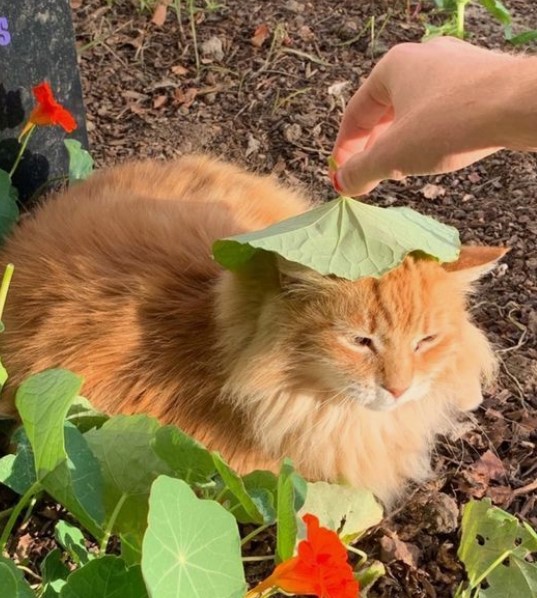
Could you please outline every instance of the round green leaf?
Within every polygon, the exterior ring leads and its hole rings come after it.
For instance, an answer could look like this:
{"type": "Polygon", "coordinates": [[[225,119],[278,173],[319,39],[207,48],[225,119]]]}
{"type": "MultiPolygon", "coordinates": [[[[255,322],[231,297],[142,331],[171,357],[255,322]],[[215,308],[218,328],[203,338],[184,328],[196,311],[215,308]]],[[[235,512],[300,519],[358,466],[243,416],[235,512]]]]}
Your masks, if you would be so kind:
{"type": "Polygon", "coordinates": [[[147,591],[145,587],[139,566],[127,567],[121,558],[113,556],[106,556],[93,560],[83,567],[75,571],[68,577],[67,582],[61,589],[60,598],[147,598],[147,591]]]}
{"type": "Polygon", "coordinates": [[[16,567],[15,563],[8,559],[0,556],[0,582],[1,596],[12,598],[35,598],[35,595],[26,581],[21,571],[16,567]]]}
{"type": "Polygon", "coordinates": [[[337,532],[346,543],[350,542],[369,528],[379,523],[383,516],[383,510],[370,491],[323,482],[309,483],[306,500],[300,512],[300,516],[309,513],[316,515],[322,525],[337,532]]]}
{"type": "Polygon", "coordinates": [[[419,252],[442,262],[455,261],[459,256],[460,242],[457,230],[408,208],[380,208],[345,197],[341,197],[324,205],[261,230],[216,241],[213,246],[214,258],[223,266],[231,270],[241,269],[258,251],[271,252],[325,275],[332,275],[351,280],[356,280],[363,277],[379,277],[400,264],[409,253],[419,252]]]}
{"type": "Polygon", "coordinates": [[[237,525],[232,515],[216,502],[198,499],[188,485],[184,481],[162,476],[155,481],[151,490],[148,528],[144,537],[142,557],[142,571],[151,598],[243,598],[246,587],[241,559],[240,540],[237,525]]]}
{"type": "Polygon", "coordinates": [[[157,420],[143,415],[125,416],[121,415],[110,418],[100,429],[92,429],[84,435],[92,451],[100,463],[104,480],[104,492],[105,518],[108,522],[118,507],[113,531],[124,533],[133,533],[141,538],[145,530],[148,506],[148,499],[151,485],[159,474],[170,473],[170,469],[154,452],[152,444],[159,426],[157,420]]]}

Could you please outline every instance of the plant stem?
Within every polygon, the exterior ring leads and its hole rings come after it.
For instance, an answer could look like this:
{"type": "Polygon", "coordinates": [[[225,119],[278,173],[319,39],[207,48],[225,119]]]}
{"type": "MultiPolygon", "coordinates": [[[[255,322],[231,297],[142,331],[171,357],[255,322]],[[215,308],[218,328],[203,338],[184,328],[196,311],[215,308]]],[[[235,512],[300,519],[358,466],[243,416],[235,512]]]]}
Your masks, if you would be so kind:
{"type": "Polygon", "coordinates": [[[32,125],[24,137],[23,141],[16,159],[9,173],[9,176],[11,179],[18,166],[27,147],[30,138],[32,134],[36,127],[33,123],[32,125]]]}
{"type": "Polygon", "coordinates": [[[259,534],[261,533],[268,528],[272,524],[263,524],[244,537],[241,542],[241,546],[245,545],[259,534]]]}
{"type": "Polygon", "coordinates": [[[2,318],[5,305],[10,284],[14,270],[14,265],[10,263],[6,265],[6,266],[0,287],[0,322],[2,318]]]}
{"type": "Polygon", "coordinates": [[[106,550],[111,534],[113,528],[121,510],[128,496],[126,493],[123,493],[115,507],[113,512],[107,525],[101,542],[99,551],[101,555],[105,554],[106,550]]]}
{"type": "Polygon", "coordinates": [[[195,8],[194,4],[195,0],[188,0],[190,21],[192,39],[193,39],[195,57],[196,67],[196,74],[198,78],[200,75],[200,59],[198,46],[197,39],[197,35],[195,19],[195,8]]]}
{"type": "Polygon", "coordinates": [[[0,554],[4,553],[7,543],[16,522],[20,514],[30,499],[41,490],[41,485],[39,481],[35,481],[28,489],[18,502],[13,509],[0,538],[0,554]]]}
{"type": "Polygon", "coordinates": [[[359,556],[361,560],[359,561],[358,565],[360,565],[366,562],[368,558],[368,556],[365,552],[350,545],[345,545],[346,549],[350,552],[359,556]]]}
{"type": "Polygon", "coordinates": [[[13,511],[13,507],[12,507],[1,511],[0,512],[0,519],[4,519],[6,517],[13,511]]]}
{"type": "Polygon", "coordinates": [[[457,0],[456,25],[456,34],[459,39],[464,39],[465,25],[465,12],[467,0],[457,0]]]}
{"type": "Polygon", "coordinates": [[[273,554],[274,555],[260,556],[242,557],[242,561],[245,562],[259,562],[273,560],[275,559],[275,555],[273,554]]]}

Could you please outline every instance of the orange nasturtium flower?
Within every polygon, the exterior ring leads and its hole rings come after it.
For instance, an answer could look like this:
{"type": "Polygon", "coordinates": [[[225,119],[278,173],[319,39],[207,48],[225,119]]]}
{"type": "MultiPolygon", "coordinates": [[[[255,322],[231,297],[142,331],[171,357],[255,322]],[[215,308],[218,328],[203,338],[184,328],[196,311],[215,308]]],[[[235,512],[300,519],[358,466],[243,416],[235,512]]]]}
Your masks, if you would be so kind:
{"type": "Polygon", "coordinates": [[[67,133],[71,133],[77,126],[75,119],[69,111],[56,101],[49,83],[43,82],[33,88],[33,92],[34,96],[37,101],[37,106],[33,109],[21,135],[21,137],[31,128],[35,125],[60,125],[67,133]]]}
{"type": "Polygon", "coordinates": [[[308,513],[303,519],[307,527],[307,538],[299,543],[298,550],[298,555],[278,565],[272,574],[247,594],[247,598],[255,598],[272,588],[277,588],[287,593],[307,595],[323,598],[357,598],[359,593],[359,584],[354,578],[352,569],[347,560],[347,551],[335,532],[320,526],[318,518],[308,513]]]}

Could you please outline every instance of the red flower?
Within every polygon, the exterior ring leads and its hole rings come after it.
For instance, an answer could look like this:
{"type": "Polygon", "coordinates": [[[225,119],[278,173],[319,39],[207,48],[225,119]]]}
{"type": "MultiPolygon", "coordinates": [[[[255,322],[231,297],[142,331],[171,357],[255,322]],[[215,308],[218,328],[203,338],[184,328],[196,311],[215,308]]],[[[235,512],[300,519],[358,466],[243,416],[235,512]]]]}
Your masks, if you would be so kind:
{"type": "Polygon", "coordinates": [[[31,113],[28,122],[25,127],[23,133],[27,131],[32,125],[60,125],[68,134],[77,128],[77,124],[72,114],[55,100],[49,83],[43,82],[33,88],[33,93],[38,103],[31,113]]]}
{"type": "Polygon", "coordinates": [[[357,598],[359,593],[359,584],[354,578],[352,570],[347,560],[347,552],[336,533],[326,528],[320,527],[318,518],[308,513],[303,519],[307,527],[307,539],[300,542],[298,548],[298,555],[278,565],[271,575],[248,593],[247,597],[254,598],[270,588],[276,587],[285,592],[315,596],[319,598],[357,598]]]}

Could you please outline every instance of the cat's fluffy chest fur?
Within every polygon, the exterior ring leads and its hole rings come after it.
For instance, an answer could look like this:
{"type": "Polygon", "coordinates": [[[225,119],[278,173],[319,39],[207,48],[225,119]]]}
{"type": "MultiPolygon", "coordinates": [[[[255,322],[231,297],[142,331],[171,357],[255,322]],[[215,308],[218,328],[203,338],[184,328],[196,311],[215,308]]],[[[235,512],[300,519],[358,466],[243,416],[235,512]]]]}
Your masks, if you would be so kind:
{"type": "Polygon", "coordinates": [[[493,360],[488,344],[464,314],[464,282],[454,283],[437,264],[419,264],[411,260],[382,287],[371,281],[357,294],[351,282],[285,279],[270,260],[254,262],[252,271],[237,275],[222,271],[210,257],[213,240],[266,226],[306,210],[309,202],[268,180],[206,158],[190,157],[171,164],[148,163],[126,166],[103,173],[47,203],[24,221],[1,251],[2,263],[14,262],[16,269],[5,314],[6,331],[0,339],[0,350],[10,375],[7,395],[0,403],[0,412],[9,412],[12,390],[27,374],[51,367],[67,367],[85,376],[84,394],[98,407],[110,413],[147,413],[178,426],[223,454],[239,471],[276,467],[282,456],[290,456],[306,477],[340,480],[369,487],[383,499],[390,500],[408,478],[423,478],[428,470],[428,448],[434,436],[451,423],[456,412],[476,405],[480,399],[480,378],[492,372],[493,360]],[[392,341],[386,337],[386,359],[354,352],[334,331],[336,326],[378,329],[393,325],[396,342],[405,344],[412,325],[425,327],[421,313],[446,331],[429,356],[408,357],[399,371],[388,364],[392,341]],[[388,412],[373,411],[350,396],[348,389],[367,380],[356,397],[369,396],[386,377],[401,377],[404,370],[429,391],[388,412]],[[394,303],[413,279],[416,285],[438,284],[438,294],[450,302],[445,314],[423,297],[410,297],[412,318],[402,305],[386,306],[394,286],[394,303]]]}

